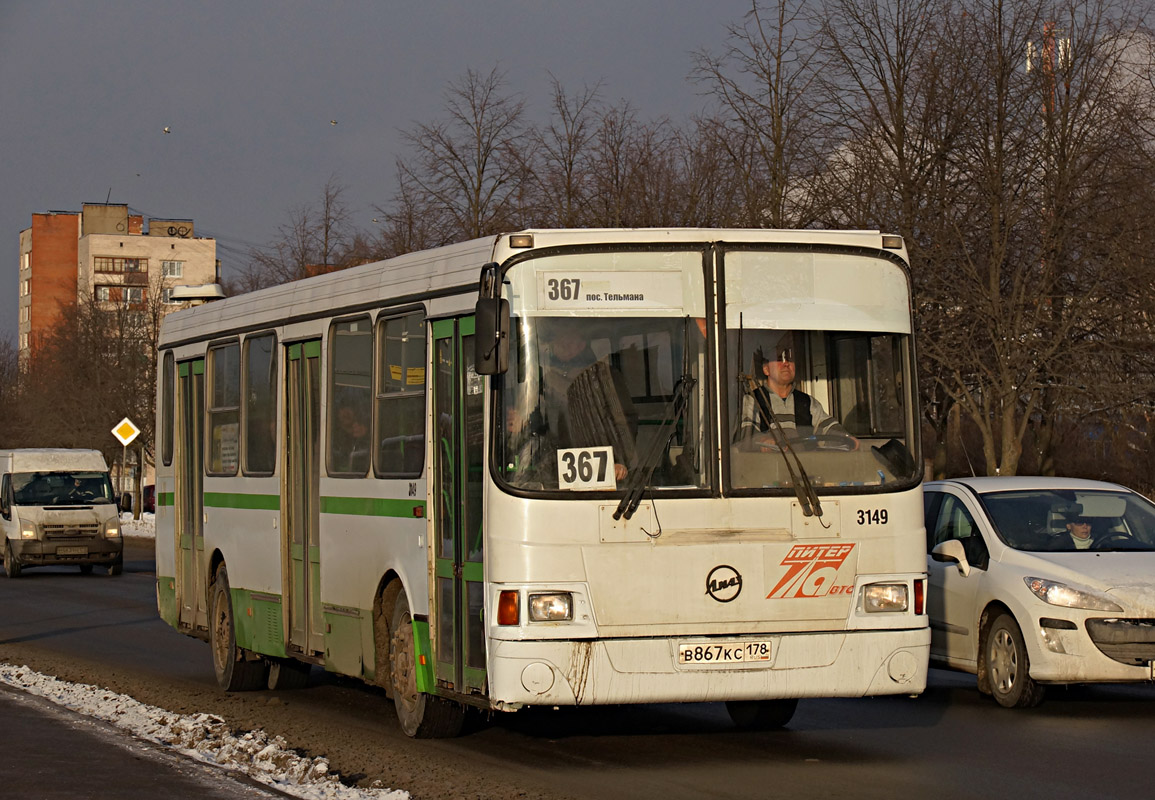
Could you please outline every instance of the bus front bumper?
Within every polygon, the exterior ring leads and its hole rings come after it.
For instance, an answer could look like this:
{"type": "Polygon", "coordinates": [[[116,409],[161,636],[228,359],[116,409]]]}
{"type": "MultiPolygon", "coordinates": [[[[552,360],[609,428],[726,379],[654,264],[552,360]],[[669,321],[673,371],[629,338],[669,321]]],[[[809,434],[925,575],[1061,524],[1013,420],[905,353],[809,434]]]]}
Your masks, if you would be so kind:
{"type": "Polygon", "coordinates": [[[526,705],[587,705],[717,701],[820,697],[857,697],[873,695],[917,695],[926,688],[930,635],[928,627],[910,630],[882,630],[823,633],[776,634],[763,636],[588,640],[584,641],[491,641],[489,664],[490,697],[493,707],[512,710],[526,705]],[[679,665],[679,644],[731,644],[735,642],[770,642],[771,659],[760,663],[679,665]]]}

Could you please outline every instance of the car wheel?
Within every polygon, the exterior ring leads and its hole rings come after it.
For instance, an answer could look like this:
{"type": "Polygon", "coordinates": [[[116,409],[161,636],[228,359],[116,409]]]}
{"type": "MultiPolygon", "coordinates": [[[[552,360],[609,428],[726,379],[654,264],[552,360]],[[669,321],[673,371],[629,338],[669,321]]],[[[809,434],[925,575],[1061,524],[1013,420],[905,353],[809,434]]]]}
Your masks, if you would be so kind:
{"type": "Polygon", "coordinates": [[[266,661],[247,658],[245,651],[236,645],[235,630],[227,572],[223,564],[217,569],[211,589],[210,641],[216,677],[219,686],[226,691],[248,691],[263,688],[266,683],[266,661]]]}
{"type": "Polygon", "coordinates": [[[416,683],[416,661],[411,614],[406,596],[403,591],[397,598],[392,621],[389,654],[392,695],[401,728],[406,735],[416,738],[449,738],[459,735],[464,722],[465,707],[448,700],[418,691],[416,683]]]}
{"type": "Polygon", "coordinates": [[[779,699],[775,700],[749,701],[726,701],[726,709],[735,725],[741,730],[773,730],[783,728],[790,722],[797,708],[798,699],[779,699]]]}
{"type": "Polygon", "coordinates": [[[1045,689],[1029,676],[1029,659],[1021,630],[1011,615],[1003,613],[997,617],[988,631],[984,643],[985,662],[983,666],[985,681],[996,701],[1002,706],[1008,708],[1027,708],[1036,706],[1043,701],[1045,689]]]}
{"type": "Polygon", "coordinates": [[[87,575],[93,573],[93,565],[89,564],[83,564],[78,566],[81,573],[87,575]]]}
{"type": "Polygon", "coordinates": [[[21,568],[12,551],[10,543],[5,540],[5,547],[3,557],[3,562],[6,574],[10,578],[18,578],[21,573],[21,568]]]}

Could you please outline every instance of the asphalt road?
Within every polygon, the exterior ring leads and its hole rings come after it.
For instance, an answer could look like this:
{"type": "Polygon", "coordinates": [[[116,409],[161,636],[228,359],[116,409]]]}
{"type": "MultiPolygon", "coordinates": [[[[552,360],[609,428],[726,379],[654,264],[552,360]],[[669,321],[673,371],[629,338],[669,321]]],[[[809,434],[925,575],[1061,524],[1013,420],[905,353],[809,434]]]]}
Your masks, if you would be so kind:
{"type": "Polygon", "coordinates": [[[97,682],[174,711],[201,710],[222,715],[241,728],[255,726],[286,735],[292,745],[329,759],[349,780],[411,790],[415,797],[657,798],[664,800],[711,797],[983,798],[1013,796],[1060,798],[1150,798],[1150,731],[1155,715],[1155,687],[1149,685],[1052,688],[1044,705],[1028,711],[1007,711],[977,694],[972,677],[933,670],[929,690],[920,697],[803,701],[788,730],[771,733],[736,732],[720,703],[522,711],[477,724],[459,739],[436,742],[408,740],[398,732],[391,705],[378,690],[314,670],[309,687],[296,693],[221,694],[214,686],[207,645],[172,632],[155,617],[155,585],[147,553],[129,551],[126,573],[118,579],[65,571],[28,571],[19,581],[0,580],[0,661],[51,669],[62,678],[97,682]]]}

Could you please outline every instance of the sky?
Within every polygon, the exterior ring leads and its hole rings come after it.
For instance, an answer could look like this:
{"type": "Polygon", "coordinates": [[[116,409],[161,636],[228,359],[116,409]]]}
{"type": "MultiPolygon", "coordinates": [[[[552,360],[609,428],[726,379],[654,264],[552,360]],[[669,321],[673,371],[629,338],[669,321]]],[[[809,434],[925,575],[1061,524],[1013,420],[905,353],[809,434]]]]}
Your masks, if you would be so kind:
{"type": "Polygon", "coordinates": [[[197,235],[215,237],[226,277],[252,247],[272,242],[295,209],[316,203],[331,177],[341,186],[358,228],[370,229],[374,205],[386,206],[396,185],[396,159],[405,154],[400,132],[442,118],[446,89],[469,71],[505,73],[508,93],[522,96],[533,121],[548,118],[551,74],[571,93],[600,82],[606,102],[629,101],[643,121],[667,117],[680,124],[709,105],[700,85],[690,79],[696,51],[722,52],[727,26],[741,21],[751,0],[421,0],[201,0],[195,4],[157,0],[0,0],[0,328],[0,339],[17,340],[19,231],[31,226],[31,214],[53,210],[79,211],[84,202],[120,202],[146,217],[193,220],[197,235]]]}

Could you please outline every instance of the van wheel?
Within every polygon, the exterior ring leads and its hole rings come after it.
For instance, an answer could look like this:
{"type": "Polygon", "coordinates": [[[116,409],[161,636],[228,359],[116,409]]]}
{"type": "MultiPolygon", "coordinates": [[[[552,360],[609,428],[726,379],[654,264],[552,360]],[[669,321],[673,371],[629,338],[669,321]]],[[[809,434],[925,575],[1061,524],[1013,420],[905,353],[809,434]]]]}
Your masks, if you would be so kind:
{"type": "Polygon", "coordinates": [[[283,690],[287,691],[304,688],[307,684],[311,669],[310,664],[289,658],[269,658],[268,662],[269,666],[267,684],[267,688],[274,691],[283,690]]]}
{"type": "Polygon", "coordinates": [[[246,651],[237,646],[227,571],[223,564],[217,569],[211,589],[210,641],[216,677],[219,686],[226,691],[248,691],[263,688],[266,682],[266,663],[262,660],[251,660],[246,657],[246,651]]]}
{"type": "Polygon", "coordinates": [[[406,595],[402,592],[397,598],[392,620],[389,656],[392,694],[400,725],[406,735],[416,738],[449,738],[457,736],[463,727],[465,707],[451,701],[418,691],[416,683],[416,659],[411,615],[406,595]]]}
{"type": "Polygon", "coordinates": [[[996,701],[1002,706],[1008,708],[1028,708],[1037,706],[1043,700],[1045,688],[1034,681],[1029,674],[1029,659],[1022,634],[1015,620],[1009,614],[1000,614],[989,629],[983,644],[985,681],[996,701]]]}
{"type": "Polygon", "coordinates": [[[107,568],[107,574],[110,576],[118,576],[122,574],[123,568],[123,561],[122,558],[110,564],[107,568]]]}
{"type": "Polygon", "coordinates": [[[778,699],[776,700],[750,701],[726,701],[726,709],[737,728],[744,730],[774,730],[783,728],[790,722],[797,708],[798,699],[778,699]]]}
{"type": "Polygon", "coordinates": [[[21,574],[21,567],[12,552],[11,545],[6,540],[3,561],[6,574],[9,578],[18,578],[21,574]]]}
{"type": "Polygon", "coordinates": [[[83,564],[79,566],[80,573],[85,575],[92,574],[93,570],[93,565],[89,564],[83,564]]]}

